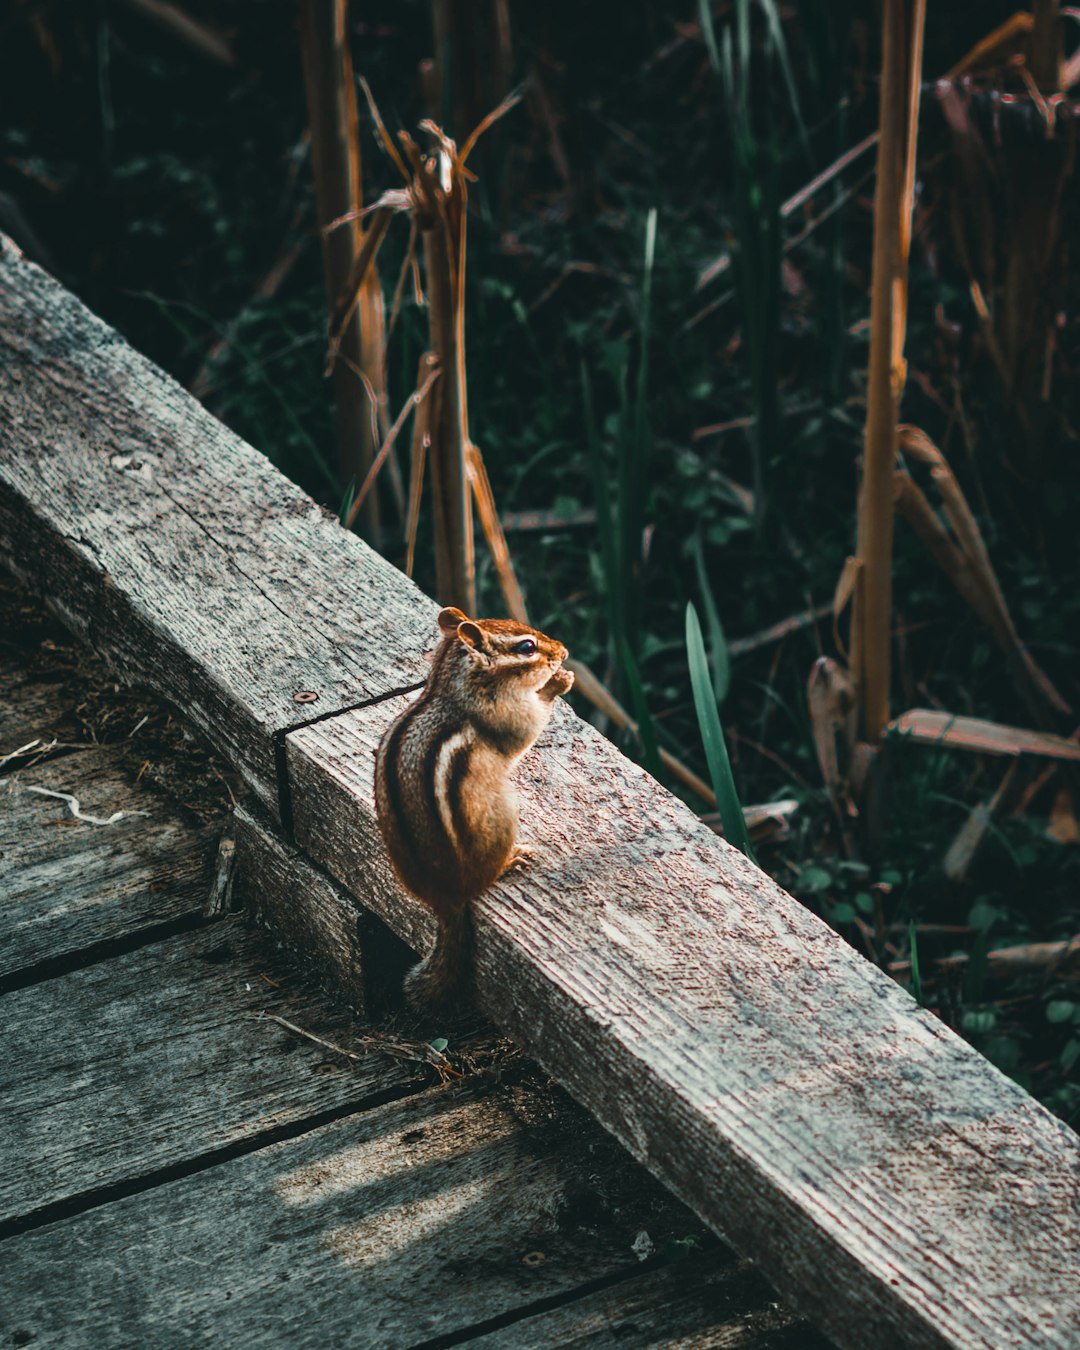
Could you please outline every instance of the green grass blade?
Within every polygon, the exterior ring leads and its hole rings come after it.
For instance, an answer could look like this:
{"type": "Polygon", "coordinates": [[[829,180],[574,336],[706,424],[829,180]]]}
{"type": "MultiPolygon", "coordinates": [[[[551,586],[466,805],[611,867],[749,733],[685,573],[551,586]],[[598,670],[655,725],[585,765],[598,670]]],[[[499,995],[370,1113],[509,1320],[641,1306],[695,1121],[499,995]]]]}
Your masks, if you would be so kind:
{"type": "Polygon", "coordinates": [[[909,937],[912,993],[918,1004],[923,1007],[923,993],[920,969],[917,933],[915,923],[913,919],[909,924],[909,937]]]}
{"type": "Polygon", "coordinates": [[[356,491],[356,483],[355,478],[351,478],[341,499],[338,512],[339,523],[345,525],[355,497],[356,491]]]}
{"type": "Polygon", "coordinates": [[[698,9],[700,25],[710,64],[716,74],[720,74],[720,58],[717,44],[711,4],[711,0],[699,0],[698,9]]]}
{"type": "Polygon", "coordinates": [[[753,855],[741,806],[735,786],[711,680],[699,619],[693,604],[689,602],[686,613],[686,641],[690,674],[696,712],[710,774],[727,840],[752,859],[753,855]]]}
{"type": "Polygon", "coordinates": [[[772,45],[780,64],[791,107],[797,126],[801,143],[808,162],[813,165],[813,157],[804,121],[802,116],[798,92],[789,58],[778,10],[774,0],[758,0],[766,17],[772,45]]]}
{"type": "Polygon", "coordinates": [[[708,635],[709,655],[717,706],[722,706],[730,687],[731,669],[730,654],[708,578],[701,535],[694,535],[692,550],[708,635]]]}

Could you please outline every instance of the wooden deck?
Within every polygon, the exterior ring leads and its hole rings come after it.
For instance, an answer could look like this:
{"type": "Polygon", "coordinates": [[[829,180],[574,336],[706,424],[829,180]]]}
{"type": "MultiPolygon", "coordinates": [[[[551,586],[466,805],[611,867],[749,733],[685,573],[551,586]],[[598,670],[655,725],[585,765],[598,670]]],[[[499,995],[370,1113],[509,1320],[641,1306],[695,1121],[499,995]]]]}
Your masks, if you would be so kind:
{"type": "MultiPolygon", "coordinates": [[[[520,766],[525,842],[537,847],[529,868],[500,882],[474,907],[478,1005],[717,1235],[757,1262],[779,1291],[845,1350],[899,1346],[929,1350],[1078,1349],[1080,1331],[1080,1139],[745,858],[571,711],[560,706],[547,733],[520,766]]],[[[372,816],[373,749],[390,718],[419,687],[434,629],[435,604],[327,514],[0,236],[0,559],[120,674],[178,705],[236,771],[251,794],[235,819],[237,865],[263,918],[346,1002],[378,1007],[378,980],[400,987],[401,940],[419,952],[432,940],[432,916],[403,893],[389,868],[372,816]]],[[[55,976],[79,960],[71,906],[61,901],[49,918],[67,955],[35,954],[36,922],[25,925],[17,978],[38,963],[55,976]]],[[[218,1155],[238,1147],[228,1111],[209,1130],[192,1110],[193,1147],[218,1155]]],[[[307,1111],[347,1107],[284,1106],[286,1131],[307,1111]]],[[[351,1076],[364,1073],[365,1058],[345,1062],[351,1076]]],[[[84,1034],[60,1026],[59,1045],[84,1034]]],[[[78,869],[58,857],[53,875],[78,869]]],[[[504,1214],[506,1185],[490,1212],[504,1214]]]]}
{"type": "Polygon", "coordinates": [[[228,793],[210,760],[185,765],[183,734],[167,714],[125,692],[10,590],[0,587],[0,1003],[5,1037],[0,1073],[0,1346],[188,1347],[192,1345],[417,1347],[718,1346],[778,1350],[827,1350],[827,1344],[777,1300],[762,1277],[728,1250],[514,1048],[482,1025],[452,1029],[441,1075],[408,1025],[363,1025],[306,986],[269,937],[239,916],[202,919],[228,793]]]}

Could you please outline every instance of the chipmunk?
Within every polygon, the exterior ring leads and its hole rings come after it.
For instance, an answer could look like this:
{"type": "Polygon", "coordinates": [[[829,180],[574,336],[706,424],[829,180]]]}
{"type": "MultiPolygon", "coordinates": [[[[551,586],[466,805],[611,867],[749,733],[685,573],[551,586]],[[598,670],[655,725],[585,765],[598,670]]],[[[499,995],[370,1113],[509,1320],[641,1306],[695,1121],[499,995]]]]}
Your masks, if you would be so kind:
{"type": "Polygon", "coordinates": [[[569,692],[575,676],[561,667],[568,651],[561,643],[523,624],[504,620],[471,620],[458,608],[443,608],[437,619],[442,636],[422,695],[393,722],[377,750],[375,785],[378,824],[398,878],[435,914],[440,927],[434,950],[406,975],[405,994],[412,1005],[446,1004],[459,996],[471,972],[469,904],[522,856],[515,846],[518,812],[510,770],[549,723],[555,697],[569,692]]]}

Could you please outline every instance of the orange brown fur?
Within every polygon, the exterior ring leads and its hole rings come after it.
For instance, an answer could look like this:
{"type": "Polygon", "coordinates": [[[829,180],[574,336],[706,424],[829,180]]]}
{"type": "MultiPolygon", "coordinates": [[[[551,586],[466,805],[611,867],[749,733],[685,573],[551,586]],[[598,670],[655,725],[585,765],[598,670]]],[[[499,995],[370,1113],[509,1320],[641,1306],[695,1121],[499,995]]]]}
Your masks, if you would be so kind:
{"type": "Polygon", "coordinates": [[[511,769],[548,724],[554,699],[571,688],[574,676],[561,668],[568,652],[561,643],[523,624],[505,620],[470,620],[458,609],[442,609],[438,620],[442,636],[424,692],[389,728],[380,745],[376,765],[376,806],[380,829],[399,880],[431,909],[440,923],[434,952],[409,974],[405,990],[414,1003],[446,1002],[457,993],[468,969],[468,908],[470,901],[489,887],[515,859],[517,800],[510,777],[511,769]]]}

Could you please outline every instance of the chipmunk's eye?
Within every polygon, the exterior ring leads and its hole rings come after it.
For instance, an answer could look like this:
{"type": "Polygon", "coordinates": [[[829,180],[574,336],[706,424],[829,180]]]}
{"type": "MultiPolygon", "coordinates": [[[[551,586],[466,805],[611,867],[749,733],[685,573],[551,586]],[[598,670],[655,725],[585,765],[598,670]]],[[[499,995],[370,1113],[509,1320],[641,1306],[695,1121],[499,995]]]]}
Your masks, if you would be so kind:
{"type": "Polygon", "coordinates": [[[532,655],[537,649],[537,645],[534,639],[530,638],[526,638],[515,644],[511,650],[513,654],[526,655],[532,655]]]}

